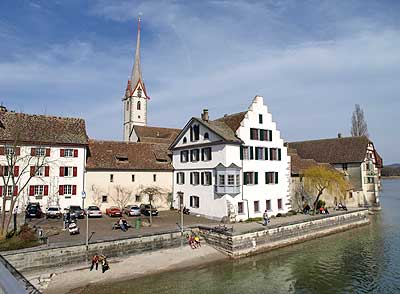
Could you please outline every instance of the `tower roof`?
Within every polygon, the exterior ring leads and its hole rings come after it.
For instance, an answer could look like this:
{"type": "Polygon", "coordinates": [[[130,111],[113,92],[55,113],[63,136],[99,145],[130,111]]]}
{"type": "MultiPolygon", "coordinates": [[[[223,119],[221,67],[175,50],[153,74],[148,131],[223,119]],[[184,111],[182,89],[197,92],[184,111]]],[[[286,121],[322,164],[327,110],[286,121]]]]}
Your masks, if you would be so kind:
{"type": "Polygon", "coordinates": [[[134,65],[132,70],[131,81],[131,90],[134,90],[140,80],[144,85],[141,72],[140,55],[140,24],[141,20],[139,16],[138,21],[138,26],[137,37],[136,48],[134,65]]]}

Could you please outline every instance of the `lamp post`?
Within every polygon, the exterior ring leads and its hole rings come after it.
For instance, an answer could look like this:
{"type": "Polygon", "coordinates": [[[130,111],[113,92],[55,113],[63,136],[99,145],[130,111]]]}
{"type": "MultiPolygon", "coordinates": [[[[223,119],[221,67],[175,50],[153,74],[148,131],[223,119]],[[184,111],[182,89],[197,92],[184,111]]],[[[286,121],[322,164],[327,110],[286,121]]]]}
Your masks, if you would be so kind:
{"type": "MultiPolygon", "coordinates": [[[[88,228],[89,224],[88,219],[89,219],[87,211],[86,212],[86,239],[85,237],[86,243],[85,241],[86,247],[87,252],[88,250],[88,232],[89,232],[88,228]]],[[[82,191],[82,206],[83,206],[82,208],[85,213],[84,204],[85,201],[86,195],[85,191],[82,191]]]]}

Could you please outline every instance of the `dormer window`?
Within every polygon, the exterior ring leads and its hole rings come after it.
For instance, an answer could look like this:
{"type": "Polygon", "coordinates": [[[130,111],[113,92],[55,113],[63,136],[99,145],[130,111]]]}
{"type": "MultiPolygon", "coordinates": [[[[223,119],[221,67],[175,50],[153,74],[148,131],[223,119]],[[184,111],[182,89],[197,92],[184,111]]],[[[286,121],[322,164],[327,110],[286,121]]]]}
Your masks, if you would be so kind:
{"type": "Polygon", "coordinates": [[[128,156],[124,155],[116,155],[116,158],[117,162],[122,163],[128,162],[128,156]]]}
{"type": "Polygon", "coordinates": [[[204,140],[209,139],[209,135],[208,132],[205,132],[204,135],[204,139],[206,139],[204,140]]]}

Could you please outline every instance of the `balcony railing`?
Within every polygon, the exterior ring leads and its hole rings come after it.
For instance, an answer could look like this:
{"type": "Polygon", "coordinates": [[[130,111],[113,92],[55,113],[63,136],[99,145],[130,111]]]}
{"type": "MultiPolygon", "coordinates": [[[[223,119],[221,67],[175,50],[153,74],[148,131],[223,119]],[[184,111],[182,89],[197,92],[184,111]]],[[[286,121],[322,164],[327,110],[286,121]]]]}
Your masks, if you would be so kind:
{"type": "Polygon", "coordinates": [[[215,193],[220,194],[233,194],[233,195],[241,193],[240,192],[240,186],[228,186],[216,185],[215,188],[215,193]]]}

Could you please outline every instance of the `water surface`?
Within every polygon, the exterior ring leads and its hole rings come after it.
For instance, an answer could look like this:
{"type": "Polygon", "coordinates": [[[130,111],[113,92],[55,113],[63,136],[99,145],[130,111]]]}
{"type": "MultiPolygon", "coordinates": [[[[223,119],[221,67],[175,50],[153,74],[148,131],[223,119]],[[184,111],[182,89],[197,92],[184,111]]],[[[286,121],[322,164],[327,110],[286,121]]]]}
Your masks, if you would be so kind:
{"type": "Polygon", "coordinates": [[[105,285],[91,286],[85,289],[84,293],[165,293],[230,293],[234,294],[267,293],[367,293],[400,293],[400,179],[395,180],[384,180],[381,201],[383,209],[381,213],[372,217],[370,225],[330,236],[251,257],[239,260],[228,260],[191,269],[173,272],[168,272],[141,278],[105,285]]]}

